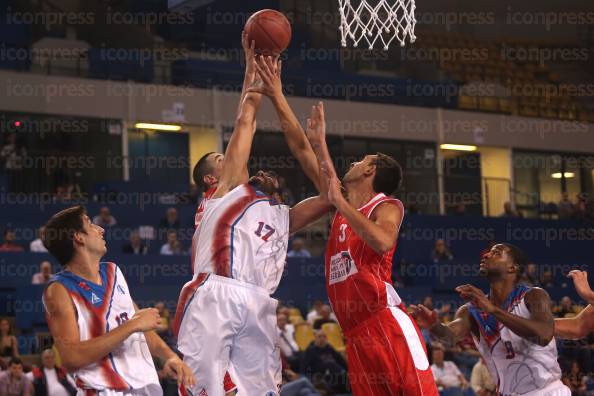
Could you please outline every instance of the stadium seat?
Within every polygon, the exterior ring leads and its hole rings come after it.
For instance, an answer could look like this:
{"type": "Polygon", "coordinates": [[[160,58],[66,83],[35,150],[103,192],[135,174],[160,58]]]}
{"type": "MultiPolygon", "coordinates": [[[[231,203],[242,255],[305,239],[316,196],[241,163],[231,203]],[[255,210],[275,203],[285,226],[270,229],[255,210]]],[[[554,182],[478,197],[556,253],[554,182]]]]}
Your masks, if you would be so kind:
{"type": "Polygon", "coordinates": [[[339,325],[335,323],[326,323],[322,325],[322,329],[326,334],[328,338],[328,341],[333,348],[339,352],[344,352],[346,348],[345,346],[344,339],[342,332],[339,325]]]}
{"type": "Polygon", "coordinates": [[[302,316],[290,316],[289,318],[289,322],[295,326],[296,326],[305,322],[302,316]]]}
{"type": "Polygon", "coordinates": [[[302,314],[299,308],[293,307],[291,308],[289,308],[289,317],[296,316],[302,317],[302,314]]]}
{"type": "Polygon", "coordinates": [[[306,323],[302,323],[302,324],[295,326],[295,339],[300,351],[305,351],[314,339],[314,334],[313,329],[310,325],[306,323]]]}

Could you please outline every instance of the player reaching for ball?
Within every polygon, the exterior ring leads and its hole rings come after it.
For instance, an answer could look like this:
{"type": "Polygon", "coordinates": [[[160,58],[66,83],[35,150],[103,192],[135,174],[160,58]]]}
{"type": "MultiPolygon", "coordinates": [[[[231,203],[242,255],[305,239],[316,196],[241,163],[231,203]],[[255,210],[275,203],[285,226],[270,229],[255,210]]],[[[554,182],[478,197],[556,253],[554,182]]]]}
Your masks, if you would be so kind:
{"type": "Polygon", "coordinates": [[[570,318],[561,318],[555,319],[555,336],[566,339],[579,339],[587,337],[594,329],[594,292],[590,287],[588,280],[588,274],[586,271],[574,270],[567,275],[573,280],[577,292],[582,299],[586,301],[589,305],[574,317],[570,318]]]}
{"type": "Polygon", "coordinates": [[[516,246],[506,243],[500,243],[493,246],[481,259],[480,274],[488,279],[490,286],[490,295],[486,295],[479,289],[471,285],[460,286],[455,289],[467,303],[459,308],[453,321],[445,325],[440,323],[436,313],[423,306],[411,306],[414,315],[422,327],[429,328],[432,334],[452,345],[470,333],[490,372],[497,385],[497,395],[562,396],[568,396],[572,393],[561,381],[561,370],[557,361],[557,351],[554,336],[554,321],[550,308],[550,299],[545,290],[534,287],[528,287],[520,283],[520,278],[527,261],[522,251],[516,246]]]}
{"type": "MultiPolygon", "coordinates": [[[[281,203],[278,180],[274,172],[261,170],[254,177],[249,178],[247,165],[256,123],[256,115],[262,95],[249,91],[242,99],[234,130],[225,154],[222,171],[215,192],[205,205],[202,220],[199,227],[194,278],[190,285],[193,291],[182,303],[178,347],[197,378],[197,385],[189,390],[196,395],[219,396],[223,394],[223,377],[230,364],[233,368],[239,391],[249,395],[277,395],[280,382],[280,358],[276,325],[276,301],[270,297],[277,287],[284,268],[289,234],[295,232],[328,211],[329,205],[324,195],[308,199],[290,209],[281,203]]],[[[254,85],[255,80],[247,83],[254,85]]]]}
{"type": "MultiPolygon", "coordinates": [[[[304,171],[313,183],[318,186],[319,175],[315,157],[303,130],[300,124],[282,92],[282,87],[273,100],[275,105],[284,135],[291,152],[303,166],[304,171]]],[[[204,196],[197,209],[195,216],[195,231],[192,241],[192,252],[191,257],[193,270],[198,243],[199,231],[205,205],[213,195],[217,188],[222,171],[225,158],[223,153],[211,152],[202,156],[197,162],[193,170],[193,180],[204,196]]],[[[254,60],[255,55],[254,50],[255,42],[249,43],[245,30],[242,34],[242,46],[244,51],[246,67],[242,92],[240,98],[241,104],[250,86],[255,91],[251,85],[257,73],[254,60]]],[[[185,285],[180,294],[173,326],[174,335],[178,335],[183,311],[185,304],[196,288],[196,284],[191,281],[185,285]]],[[[224,387],[227,396],[233,395],[237,388],[228,372],[225,376],[224,387]]],[[[280,73],[281,61],[278,65],[278,75],[280,80],[280,73]]],[[[263,89],[265,85],[259,84],[258,89],[263,89]]],[[[268,58],[268,62],[273,63],[272,58],[268,58]]]]}
{"type": "Polygon", "coordinates": [[[324,108],[322,103],[312,108],[312,115],[308,131],[308,137],[318,160],[324,179],[320,185],[327,186],[328,199],[336,209],[326,249],[325,260],[326,285],[328,296],[339,323],[346,336],[349,378],[354,395],[359,396],[421,395],[434,396],[438,394],[420,332],[406,310],[400,298],[391,284],[392,260],[404,212],[402,203],[390,195],[398,189],[402,179],[402,170],[396,160],[385,154],[366,155],[360,162],[353,163],[340,184],[335,172],[326,146],[324,108]]]}

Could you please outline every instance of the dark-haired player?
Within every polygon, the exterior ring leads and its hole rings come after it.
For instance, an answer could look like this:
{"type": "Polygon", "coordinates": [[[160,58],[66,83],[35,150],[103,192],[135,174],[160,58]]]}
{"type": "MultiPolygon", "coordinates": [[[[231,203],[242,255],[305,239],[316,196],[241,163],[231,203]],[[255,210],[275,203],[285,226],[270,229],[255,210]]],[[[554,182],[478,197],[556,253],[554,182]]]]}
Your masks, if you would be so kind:
{"type": "Polygon", "coordinates": [[[154,331],[160,323],[159,312],[154,308],[138,309],[132,300],[130,291],[122,272],[115,263],[99,261],[107,252],[102,228],[92,223],[83,207],[75,206],[54,214],[45,226],[43,244],[60,263],[64,269],[53,277],[44,292],[43,299],[50,331],[66,368],[73,373],[79,390],[86,395],[161,395],[162,391],[151,355],[163,359],[165,372],[178,380],[179,385],[193,386],[194,380],[191,371],[154,331]]]}
{"type": "MultiPolygon", "coordinates": [[[[205,205],[202,220],[199,227],[194,267],[194,279],[183,287],[178,306],[180,313],[178,347],[197,378],[197,385],[191,389],[191,393],[197,395],[221,396],[225,372],[229,367],[233,368],[239,392],[248,395],[278,395],[281,369],[276,322],[277,301],[269,296],[277,289],[285,265],[289,234],[298,230],[328,211],[329,205],[324,195],[308,199],[291,208],[282,204],[278,178],[273,172],[261,170],[255,176],[249,177],[247,164],[256,127],[256,114],[260,106],[261,94],[249,92],[242,98],[232,137],[227,147],[222,171],[215,192],[205,205]]],[[[306,140],[305,147],[310,149],[309,168],[317,170],[313,153],[306,140]]],[[[274,66],[274,74],[279,74],[278,66],[274,66]]],[[[300,163],[308,158],[297,157],[300,163]]],[[[312,181],[317,184],[315,176],[312,181]]]]}
{"type": "MultiPolygon", "coordinates": [[[[303,164],[303,169],[314,185],[318,186],[318,170],[315,164],[315,158],[303,129],[289,105],[281,89],[276,94],[273,99],[281,124],[281,128],[285,136],[290,152],[303,164]]],[[[206,203],[210,200],[217,189],[224,165],[225,155],[217,152],[208,152],[199,159],[193,169],[192,176],[194,182],[202,194],[202,199],[195,212],[195,230],[192,241],[191,258],[193,271],[195,267],[194,263],[197,251],[200,226],[206,203]]],[[[247,42],[245,31],[242,35],[242,44],[246,59],[246,67],[243,87],[240,99],[240,105],[247,94],[247,89],[251,86],[256,74],[254,54],[254,50],[247,42]]],[[[173,326],[174,335],[178,335],[185,303],[194,290],[191,282],[181,291],[173,326]]],[[[230,375],[226,373],[224,383],[224,389],[229,396],[237,389],[230,375]]],[[[280,85],[280,61],[278,72],[280,85]]]]}
{"type": "Polygon", "coordinates": [[[325,143],[325,125],[323,104],[315,107],[308,135],[328,187],[328,199],[336,209],[325,254],[326,285],[328,296],[339,323],[345,334],[348,360],[349,378],[353,392],[357,396],[422,395],[433,396],[438,394],[420,332],[407,312],[391,283],[392,260],[404,212],[402,203],[391,196],[399,187],[403,177],[401,168],[396,160],[385,154],[366,155],[361,161],[353,163],[342,179],[342,187],[336,175],[325,143]]]}
{"type": "Polygon", "coordinates": [[[436,313],[423,306],[412,306],[413,313],[422,327],[429,328],[434,335],[452,344],[470,334],[497,384],[497,395],[564,396],[568,396],[572,393],[561,381],[561,372],[557,359],[557,351],[554,336],[554,321],[550,308],[550,299],[545,290],[534,287],[527,287],[519,282],[527,260],[521,250],[515,246],[507,243],[500,243],[494,245],[481,259],[480,274],[488,279],[490,286],[490,295],[486,295],[479,289],[470,285],[459,286],[455,289],[467,303],[459,308],[453,321],[446,325],[439,323],[436,313]]]}

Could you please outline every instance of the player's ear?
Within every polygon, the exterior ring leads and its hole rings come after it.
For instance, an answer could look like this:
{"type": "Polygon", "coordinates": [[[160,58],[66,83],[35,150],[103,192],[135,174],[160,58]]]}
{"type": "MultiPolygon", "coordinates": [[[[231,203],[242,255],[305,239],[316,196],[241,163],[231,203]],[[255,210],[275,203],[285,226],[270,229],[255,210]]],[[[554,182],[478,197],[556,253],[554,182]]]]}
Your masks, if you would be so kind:
{"type": "Polygon", "coordinates": [[[204,174],[203,179],[204,184],[208,186],[213,184],[216,183],[216,179],[211,175],[205,175],[204,174]]]}
{"type": "Polygon", "coordinates": [[[366,167],[366,168],[364,172],[365,176],[374,176],[377,168],[375,162],[370,162],[366,167]]]}

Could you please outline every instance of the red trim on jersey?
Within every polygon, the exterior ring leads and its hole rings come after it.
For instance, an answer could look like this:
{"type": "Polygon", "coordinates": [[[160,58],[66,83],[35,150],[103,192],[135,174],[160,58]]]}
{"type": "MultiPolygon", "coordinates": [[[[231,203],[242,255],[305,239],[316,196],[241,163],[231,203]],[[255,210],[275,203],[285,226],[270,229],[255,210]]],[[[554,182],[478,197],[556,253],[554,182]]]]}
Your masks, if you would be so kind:
{"type": "Polygon", "coordinates": [[[243,187],[247,190],[247,194],[240,197],[231,205],[226,210],[220,217],[216,225],[213,233],[212,256],[211,262],[215,265],[214,272],[217,276],[231,277],[230,269],[231,255],[230,245],[231,245],[231,225],[234,219],[242,213],[247,207],[251,203],[256,199],[256,190],[246,183],[243,187]]]}
{"type": "Polygon", "coordinates": [[[193,275],[195,272],[195,256],[197,248],[196,244],[198,236],[198,228],[202,219],[205,205],[208,200],[210,200],[216,191],[218,185],[215,185],[203,193],[203,197],[201,201],[196,210],[195,217],[195,230],[194,234],[192,238],[191,255],[191,269],[193,275]]]}
{"type": "MultiPolygon", "coordinates": [[[[89,325],[91,338],[96,338],[106,333],[106,320],[105,316],[108,309],[114,287],[115,275],[117,266],[113,263],[109,262],[106,270],[107,278],[107,283],[103,285],[105,290],[101,306],[96,307],[77,293],[69,291],[69,294],[88,310],[93,314],[90,316],[91,322],[89,325]]],[[[107,357],[103,357],[98,363],[104,381],[110,389],[119,390],[129,390],[130,388],[126,382],[113,368],[109,362],[107,357]]]]}
{"type": "Polygon", "coordinates": [[[204,281],[208,275],[207,273],[200,273],[195,279],[185,284],[181,290],[180,295],[176,309],[176,312],[173,325],[172,327],[173,333],[177,338],[185,309],[188,301],[198,288],[204,281]]]}

